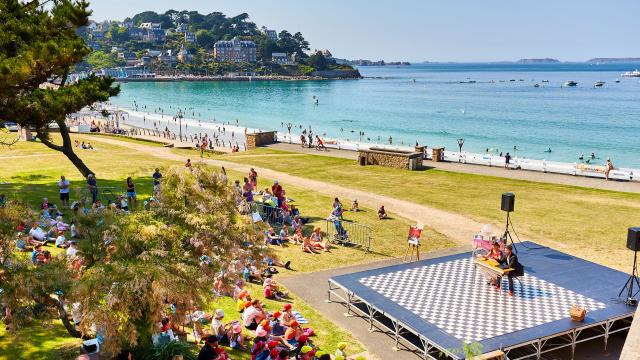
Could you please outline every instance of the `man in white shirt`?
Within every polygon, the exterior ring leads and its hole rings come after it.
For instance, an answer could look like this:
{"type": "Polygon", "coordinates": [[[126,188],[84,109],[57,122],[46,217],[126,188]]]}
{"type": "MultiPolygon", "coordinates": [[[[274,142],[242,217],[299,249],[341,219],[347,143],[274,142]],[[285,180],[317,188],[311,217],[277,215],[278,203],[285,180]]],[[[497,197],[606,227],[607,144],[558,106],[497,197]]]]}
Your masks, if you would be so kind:
{"type": "Polygon", "coordinates": [[[38,225],[35,221],[32,225],[30,232],[29,230],[29,235],[35,239],[36,241],[45,242],[48,240],[47,235],[38,225]]]}
{"type": "Polygon", "coordinates": [[[62,206],[69,207],[69,201],[70,181],[66,180],[65,176],[61,176],[59,181],[58,183],[60,195],[60,199],[62,204],[62,206]]]}

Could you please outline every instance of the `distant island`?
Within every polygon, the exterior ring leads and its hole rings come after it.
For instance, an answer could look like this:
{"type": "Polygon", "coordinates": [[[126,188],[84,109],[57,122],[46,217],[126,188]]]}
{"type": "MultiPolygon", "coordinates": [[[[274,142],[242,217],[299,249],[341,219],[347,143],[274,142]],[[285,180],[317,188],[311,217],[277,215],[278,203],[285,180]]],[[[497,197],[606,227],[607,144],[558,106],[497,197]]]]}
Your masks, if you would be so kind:
{"type": "Polygon", "coordinates": [[[337,64],[353,66],[388,66],[386,65],[393,66],[410,66],[412,63],[404,61],[392,62],[387,62],[383,60],[379,60],[375,61],[362,59],[355,60],[339,59],[335,59],[337,64]]]}
{"type": "Polygon", "coordinates": [[[590,59],[586,62],[591,63],[640,63],[640,58],[629,57],[627,58],[596,58],[590,59]]]}
{"type": "Polygon", "coordinates": [[[300,32],[292,33],[286,30],[278,31],[257,25],[249,20],[249,15],[245,13],[229,17],[217,11],[204,15],[194,11],[169,10],[164,13],[146,11],[121,20],[90,21],[88,25],[79,29],[79,33],[94,51],[75,69],[79,77],[92,73],[119,79],[135,79],[152,81],[156,78],[190,78],[213,79],[223,76],[228,78],[251,77],[262,77],[278,79],[297,78],[361,78],[359,72],[350,65],[337,63],[329,50],[313,50],[300,32]]]}
{"type": "Polygon", "coordinates": [[[560,61],[556,59],[550,58],[531,58],[529,59],[521,59],[517,61],[516,62],[516,63],[521,64],[545,64],[560,63],[560,61]]]}

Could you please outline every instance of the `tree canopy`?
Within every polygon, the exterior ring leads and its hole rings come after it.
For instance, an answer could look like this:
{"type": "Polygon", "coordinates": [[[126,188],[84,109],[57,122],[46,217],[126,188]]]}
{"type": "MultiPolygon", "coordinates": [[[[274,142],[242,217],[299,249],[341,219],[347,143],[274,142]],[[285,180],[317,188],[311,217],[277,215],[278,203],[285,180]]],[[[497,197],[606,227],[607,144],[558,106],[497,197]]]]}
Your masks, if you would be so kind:
{"type": "Polygon", "coordinates": [[[226,182],[226,178],[203,167],[195,166],[192,171],[181,166],[176,166],[163,171],[161,193],[148,209],[129,214],[111,207],[78,212],[73,219],[77,226],[79,251],[76,256],[61,255],[44,264],[35,265],[15,250],[16,226],[38,219],[39,214],[18,203],[9,203],[7,207],[0,209],[0,279],[3,285],[3,301],[12,309],[15,318],[14,325],[33,317],[61,316],[65,320],[66,314],[64,304],[78,308],[82,319],[78,333],[73,333],[73,327],[67,327],[73,335],[100,336],[104,338],[104,348],[115,354],[121,349],[148,350],[151,345],[151,335],[158,332],[158,324],[164,316],[174,316],[176,322],[188,315],[188,309],[203,309],[211,300],[213,283],[217,280],[230,284],[236,281],[243,265],[252,260],[261,265],[264,256],[271,256],[268,249],[256,241],[256,232],[250,218],[239,213],[233,190],[226,182]],[[171,305],[176,314],[166,311],[171,305]]]}
{"type": "Polygon", "coordinates": [[[69,73],[91,51],[76,31],[80,27],[87,25],[90,13],[87,1],[58,0],[54,2],[34,0],[26,3],[16,0],[0,0],[0,72],[0,122],[13,121],[23,127],[35,129],[36,135],[45,145],[66,155],[84,176],[88,175],[91,171],[74,152],[65,121],[66,116],[99,101],[106,101],[109,97],[117,94],[119,89],[112,86],[113,80],[108,78],[90,77],[71,84],[67,82],[69,73]],[[62,138],[62,144],[55,144],[49,137],[50,125],[53,121],[58,125],[62,138]],[[47,6],[40,5],[47,2],[47,6]]]}

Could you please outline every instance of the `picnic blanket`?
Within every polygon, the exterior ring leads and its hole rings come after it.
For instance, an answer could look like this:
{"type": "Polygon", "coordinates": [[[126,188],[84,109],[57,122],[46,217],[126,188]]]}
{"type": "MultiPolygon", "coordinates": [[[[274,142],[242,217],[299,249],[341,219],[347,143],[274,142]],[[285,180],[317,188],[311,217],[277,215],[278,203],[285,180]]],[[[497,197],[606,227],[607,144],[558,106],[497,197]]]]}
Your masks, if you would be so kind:
{"type": "Polygon", "coordinates": [[[294,316],[296,320],[299,324],[308,324],[309,322],[308,320],[303,317],[300,313],[296,311],[292,311],[292,313],[294,316]]]}

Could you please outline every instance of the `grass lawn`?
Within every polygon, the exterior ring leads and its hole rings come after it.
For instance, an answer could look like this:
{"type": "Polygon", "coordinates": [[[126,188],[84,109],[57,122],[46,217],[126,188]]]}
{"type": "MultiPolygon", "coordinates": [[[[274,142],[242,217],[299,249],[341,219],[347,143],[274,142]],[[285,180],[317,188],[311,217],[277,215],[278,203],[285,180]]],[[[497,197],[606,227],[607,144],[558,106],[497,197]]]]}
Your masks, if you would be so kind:
{"type": "MultiPolygon", "coordinates": [[[[71,202],[83,195],[85,186],[84,178],[63,155],[55,152],[38,143],[21,142],[11,149],[0,148],[0,193],[5,193],[10,198],[25,200],[34,206],[38,205],[45,196],[59,204],[57,184],[60,175],[65,175],[71,182],[71,202]]],[[[282,270],[281,275],[286,276],[376,260],[393,256],[401,256],[405,250],[405,241],[410,222],[393,214],[390,220],[378,221],[375,210],[364,208],[359,213],[347,212],[344,219],[360,222],[373,228],[372,253],[366,254],[362,249],[337,247],[329,253],[313,254],[302,253],[296,245],[275,249],[280,259],[292,261],[292,271],[282,270]]],[[[140,202],[150,197],[152,190],[151,175],[155,168],[177,164],[178,162],[156,158],[124,147],[92,141],[91,136],[76,136],[81,141],[91,142],[96,150],[78,150],[78,154],[96,174],[99,187],[113,187],[113,193],[122,193],[127,175],[133,177],[140,202]]],[[[69,338],[59,322],[37,324],[20,330],[15,339],[0,329],[0,359],[27,358],[66,358],[77,353],[78,340],[69,338]],[[47,339],[40,342],[31,339],[47,339]]],[[[314,340],[319,345],[331,350],[341,341],[347,341],[350,345],[350,353],[362,352],[363,346],[353,339],[351,334],[337,327],[292,294],[291,303],[309,320],[317,335],[314,340]]],[[[314,192],[283,184],[289,197],[294,198],[304,217],[310,218],[307,229],[317,225],[325,228],[324,220],[330,211],[334,199],[314,192]]],[[[430,241],[425,243],[424,252],[452,246],[453,243],[437,232],[426,228],[424,233],[430,241]]],[[[220,298],[213,301],[211,310],[220,307],[226,310],[228,320],[237,319],[233,301],[229,298],[220,298]]],[[[270,300],[266,302],[268,309],[278,309],[282,304],[270,300]]],[[[241,179],[245,174],[229,171],[229,179],[241,179]]],[[[271,186],[272,179],[260,178],[260,187],[271,186]]],[[[248,354],[236,354],[234,358],[249,359],[248,354]]],[[[255,295],[261,294],[258,288],[252,288],[255,295]]],[[[61,251],[49,247],[54,255],[61,251]]],[[[344,199],[347,208],[349,199],[344,199]]]]}
{"type": "Polygon", "coordinates": [[[625,248],[627,227],[640,225],[640,194],[625,193],[578,187],[434,170],[412,172],[376,166],[360,167],[352,160],[315,155],[301,155],[291,156],[288,152],[269,149],[259,149],[250,152],[216,156],[217,159],[267,168],[295,175],[406,200],[460,214],[481,222],[493,223],[501,228],[506,215],[500,211],[500,195],[509,190],[516,194],[516,209],[512,217],[516,230],[528,238],[553,246],[563,251],[624,271],[629,271],[633,253],[625,248]]]}

